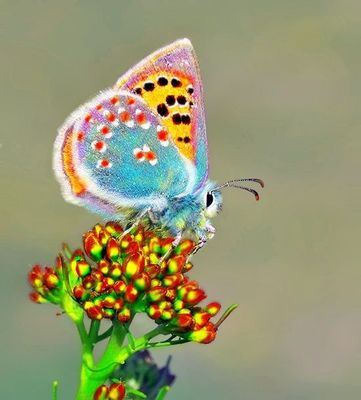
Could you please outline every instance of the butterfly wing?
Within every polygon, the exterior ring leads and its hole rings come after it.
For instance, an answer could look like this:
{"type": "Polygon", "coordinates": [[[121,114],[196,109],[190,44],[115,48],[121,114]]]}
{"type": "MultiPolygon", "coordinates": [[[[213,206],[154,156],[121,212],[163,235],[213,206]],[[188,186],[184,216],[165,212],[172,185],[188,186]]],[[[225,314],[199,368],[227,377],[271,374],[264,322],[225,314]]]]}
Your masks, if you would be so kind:
{"type": "Polygon", "coordinates": [[[192,192],[196,192],[198,188],[203,187],[208,177],[208,161],[207,142],[202,87],[198,63],[191,42],[187,39],[182,39],[162,48],[149,56],[132,68],[117,81],[115,88],[119,90],[126,90],[141,96],[152,111],[159,115],[163,124],[168,130],[175,144],[183,156],[190,160],[196,170],[196,178],[192,192]]]}
{"type": "Polygon", "coordinates": [[[105,216],[114,216],[128,208],[135,211],[151,205],[153,209],[165,207],[167,198],[177,196],[194,188],[195,174],[193,165],[176,147],[166,128],[157,116],[139,96],[118,90],[109,89],[75,111],[60,129],[55,145],[54,160],[54,168],[66,199],[71,202],[88,208],[105,216]]]}

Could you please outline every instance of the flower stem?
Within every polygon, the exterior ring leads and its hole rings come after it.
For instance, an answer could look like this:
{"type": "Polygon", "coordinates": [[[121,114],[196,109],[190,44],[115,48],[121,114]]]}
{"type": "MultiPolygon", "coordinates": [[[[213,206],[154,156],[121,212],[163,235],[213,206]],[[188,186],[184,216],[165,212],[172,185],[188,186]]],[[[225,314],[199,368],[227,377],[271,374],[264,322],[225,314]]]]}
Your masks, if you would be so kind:
{"type": "Polygon", "coordinates": [[[90,343],[94,346],[94,345],[97,341],[98,334],[100,326],[100,321],[98,320],[92,320],[91,323],[89,331],[89,335],[88,335],[90,343]]]}
{"type": "Polygon", "coordinates": [[[58,382],[56,379],[54,382],[53,380],[52,387],[52,400],[57,400],[57,396],[58,382]]]}
{"type": "Polygon", "coordinates": [[[123,325],[115,321],[114,322],[113,329],[106,348],[99,361],[94,365],[93,355],[92,352],[94,345],[97,341],[97,336],[99,328],[98,324],[92,324],[90,330],[89,336],[87,335],[83,324],[77,324],[78,331],[82,342],[82,361],[80,383],[76,399],[79,400],[83,400],[92,399],[95,389],[106,381],[117,365],[117,363],[114,359],[121,349],[126,333],[123,325]]]}
{"type": "MultiPolygon", "coordinates": [[[[118,365],[124,364],[127,359],[133,354],[141,350],[151,347],[149,341],[157,336],[165,333],[164,327],[158,327],[150,331],[142,337],[136,338],[130,335],[128,327],[129,323],[126,325],[114,320],[113,327],[109,340],[104,352],[96,364],[94,364],[93,356],[92,352],[94,345],[98,340],[94,332],[98,332],[99,327],[95,324],[91,325],[89,337],[87,334],[82,320],[76,323],[79,334],[82,344],[82,363],[80,377],[80,384],[77,395],[76,400],[87,400],[92,398],[96,389],[106,381],[111,375],[118,365]],[[128,345],[122,345],[126,337],[128,337],[128,345]]],[[[109,330],[104,333],[108,334],[109,330]]]]}
{"type": "Polygon", "coordinates": [[[112,333],[113,329],[113,325],[111,326],[105,331],[101,334],[97,336],[96,341],[95,339],[95,343],[97,343],[109,337],[112,333]]]}

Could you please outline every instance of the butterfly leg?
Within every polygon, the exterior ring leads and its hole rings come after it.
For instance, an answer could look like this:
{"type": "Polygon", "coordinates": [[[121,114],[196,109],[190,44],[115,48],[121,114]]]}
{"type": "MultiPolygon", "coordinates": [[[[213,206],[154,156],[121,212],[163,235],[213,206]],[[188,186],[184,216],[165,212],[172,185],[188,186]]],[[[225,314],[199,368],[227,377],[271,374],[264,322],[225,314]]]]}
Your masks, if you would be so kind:
{"type": "Polygon", "coordinates": [[[147,211],[148,216],[150,221],[154,224],[158,223],[159,221],[159,217],[154,213],[152,209],[149,208],[147,211]]]}
{"type": "Polygon", "coordinates": [[[170,255],[173,251],[175,247],[179,244],[182,238],[182,233],[178,233],[175,238],[171,245],[170,249],[159,259],[158,264],[159,265],[161,265],[163,261],[165,261],[170,255]]]}
{"type": "Polygon", "coordinates": [[[189,255],[187,259],[188,262],[188,259],[197,253],[200,249],[204,247],[207,242],[208,241],[204,238],[201,238],[199,242],[196,245],[193,250],[189,255]]]}
{"type": "Polygon", "coordinates": [[[193,250],[188,257],[187,261],[191,256],[192,256],[196,254],[200,249],[204,247],[208,240],[213,238],[216,230],[215,229],[209,222],[207,222],[206,227],[206,232],[205,234],[201,236],[199,241],[196,245],[193,250]]]}

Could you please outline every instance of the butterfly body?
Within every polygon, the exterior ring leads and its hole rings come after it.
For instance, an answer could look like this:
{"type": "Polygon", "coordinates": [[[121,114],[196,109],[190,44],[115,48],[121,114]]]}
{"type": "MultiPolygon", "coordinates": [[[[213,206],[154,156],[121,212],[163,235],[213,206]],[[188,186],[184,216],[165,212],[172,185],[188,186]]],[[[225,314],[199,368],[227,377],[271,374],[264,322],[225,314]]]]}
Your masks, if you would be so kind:
{"type": "Polygon", "coordinates": [[[55,142],[54,169],[61,186],[65,199],[72,203],[83,206],[105,218],[115,219],[127,224],[146,216],[155,224],[174,235],[180,236],[188,234],[203,242],[213,236],[214,229],[209,220],[221,209],[222,199],[216,185],[208,180],[208,156],[202,88],[199,70],[193,48],[188,39],[181,39],[153,53],[122,76],[113,87],[104,91],[77,109],[64,123],[55,142]]]}
{"type": "Polygon", "coordinates": [[[169,198],[167,205],[159,215],[159,220],[162,225],[168,226],[171,233],[175,235],[179,234],[179,232],[183,232],[189,236],[193,236],[198,239],[205,242],[213,236],[215,230],[210,222],[210,218],[216,215],[216,213],[220,210],[222,202],[220,193],[215,194],[213,195],[218,197],[211,211],[206,205],[206,198],[207,194],[215,185],[209,182],[208,182],[207,186],[198,193],[192,194],[177,198],[169,198]]]}

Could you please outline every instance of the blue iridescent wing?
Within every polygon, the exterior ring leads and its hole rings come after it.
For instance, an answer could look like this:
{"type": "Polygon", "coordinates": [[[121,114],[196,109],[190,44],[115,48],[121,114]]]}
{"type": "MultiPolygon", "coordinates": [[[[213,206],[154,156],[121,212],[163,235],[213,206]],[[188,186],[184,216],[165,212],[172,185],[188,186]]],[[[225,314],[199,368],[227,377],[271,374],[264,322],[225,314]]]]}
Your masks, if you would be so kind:
{"type": "Polygon", "coordinates": [[[159,116],[151,110],[139,96],[127,92],[111,89],[98,96],[75,111],[60,129],[55,145],[54,168],[66,200],[107,216],[115,216],[125,208],[137,210],[150,206],[154,209],[163,209],[166,205],[168,199],[190,191],[196,179],[194,165],[180,153],[167,129],[161,122],[159,116]]]}
{"type": "Polygon", "coordinates": [[[193,193],[204,187],[208,178],[208,154],[203,92],[199,68],[195,52],[191,43],[188,39],[181,39],[156,51],[140,62],[119,78],[115,86],[116,89],[125,90],[136,93],[143,98],[153,112],[159,116],[163,124],[168,130],[181,154],[191,162],[196,170],[196,178],[191,192],[193,193]]]}

